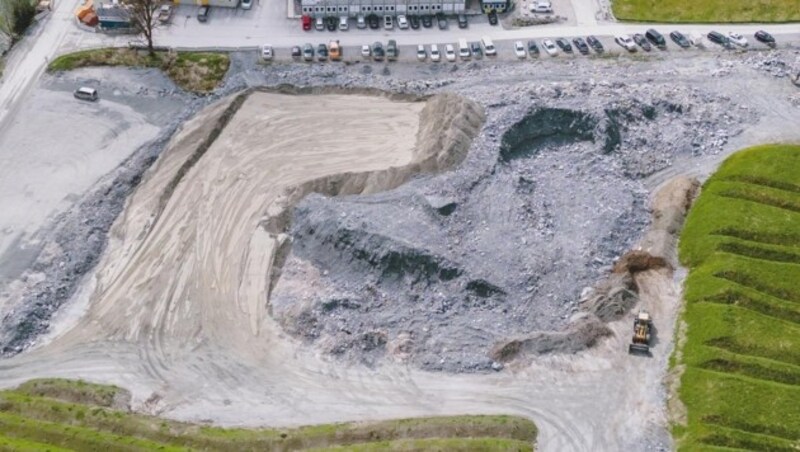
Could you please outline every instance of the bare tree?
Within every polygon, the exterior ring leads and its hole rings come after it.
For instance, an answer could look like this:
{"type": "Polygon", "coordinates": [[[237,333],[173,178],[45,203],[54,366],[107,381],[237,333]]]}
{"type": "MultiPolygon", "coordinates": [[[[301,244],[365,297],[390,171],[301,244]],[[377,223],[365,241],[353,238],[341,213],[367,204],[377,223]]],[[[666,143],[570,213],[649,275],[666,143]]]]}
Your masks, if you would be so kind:
{"type": "Polygon", "coordinates": [[[160,5],[160,0],[125,0],[125,4],[128,6],[130,15],[131,23],[146,40],[149,53],[154,54],[153,37],[153,32],[156,27],[158,12],[160,5]]]}

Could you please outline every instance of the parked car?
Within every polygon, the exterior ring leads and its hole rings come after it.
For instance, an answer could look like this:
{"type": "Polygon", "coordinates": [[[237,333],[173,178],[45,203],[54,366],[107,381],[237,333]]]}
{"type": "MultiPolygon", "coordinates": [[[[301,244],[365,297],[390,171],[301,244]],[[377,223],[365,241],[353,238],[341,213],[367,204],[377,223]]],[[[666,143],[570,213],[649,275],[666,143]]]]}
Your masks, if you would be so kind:
{"type": "Polygon", "coordinates": [[[473,42],[471,43],[470,44],[470,49],[475,58],[478,59],[482,58],[483,54],[483,51],[479,42],[473,42]]]}
{"type": "Polygon", "coordinates": [[[468,23],[467,16],[463,14],[459,14],[457,17],[458,23],[458,27],[462,29],[466,28],[468,27],[468,23]]]}
{"type": "Polygon", "coordinates": [[[440,30],[444,30],[448,28],[448,21],[445,15],[441,13],[437,13],[437,23],[440,30]]]}
{"type": "Polygon", "coordinates": [[[328,48],[326,44],[322,43],[317,46],[317,56],[319,61],[323,61],[327,60],[328,56],[328,48]]]}
{"type": "Polygon", "coordinates": [[[622,34],[615,37],[615,42],[619,45],[625,49],[630,52],[636,52],[636,45],[629,35],[622,34]]]}
{"type": "Polygon", "coordinates": [[[357,17],[357,28],[360,29],[365,29],[367,26],[366,19],[364,15],[360,13],[357,17]]]}
{"type": "Polygon", "coordinates": [[[458,48],[458,52],[461,59],[465,61],[471,59],[471,53],[470,48],[466,40],[462,38],[459,41],[458,48]]]}
{"type": "Polygon", "coordinates": [[[439,62],[441,58],[441,56],[438,46],[438,45],[435,44],[431,45],[431,52],[430,50],[431,61],[435,62],[439,62]]]}
{"type": "Polygon", "coordinates": [[[582,37],[577,37],[572,40],[572,41],[575,46],[581,54],[585,55],[589,54],[589,47],[586,42],[582,37]]]}
{"type": "Polygon", "coordinates": [[[409,27],[409,23],[405,15],[398,15],[396,19],[397,19],[397,24],[399,29],[408,29],[409,27]]]}
{"type": "Polygon", "coordinates": [[[311,43],[306,43],[303,48],[303,59],[306,61],[312,61],[314,57],[314,49],[311,43]]]}
{"type": "Polygon", "coordinates": [[[666,41],[663,35],[654,29],[648,29],[645,34],[646,39],[647,39],[654,45],[661,50],[666,50],[666,41]]]}
{"type": "Polygon", "coordinates": [[[423,15],[421,18],[422,26],[426,28],[431,28],[433,24],[433,20],[432,16],[428,15],[423,15]]]}
{"type": "Polygon", "coordinates": [[[328,17],[326,20],[326,26],[327,30],[332,32],[337,30],[338,24],[338,19],[335,17],[328,17]]]}
{"type": "Polygon", "coordinates": [[[486,56],[495,56],[497,52],[496,53],[496,48],[493,43],[493,42],[490,37],[486,36],[482,36],[481,40],[484,50],[486,56]]]}
{"type": "Polygon", "coordinates": [[[738,46],[743,47],[748,47],[749,44],[746,38],[742,35],[738,33],[732,32],[731,31],[728,35],[729,40],[738,46]]]}
{"type": "Polygon", "coordinates": [[[98,100],[99,97],[96,89],[88,87],[80,87],[75,90],[73,94],[75,98],[81,100],[94,101],[98,100]]]}
{"type": "Polygon", "coordinates": [[[374,14],[371,14],[366,17],[370,29],[376,29],[380,28],[380,17],[374,14]]]}
{"type": "Polygon", "coordinates": [[[731,46],[730,41],[725,35],[716,31],[712,31],[707,34],[708,40],[723,47],[728,48],[731,46]]]}
{"type": "Polygon", "coordinates": [[[416,30],[420,28],[420,21],[419,17],[415,15],[412,15],[408,17],[409,23],[411,28],[416,30]]]}
{"type": "Polygon", "coordinates": [[[524,45],[522,41],[516,41],[514,44],[514,51],[516,56],[521,59],[526,57],[527,56],[527,52],[524,45]]]}
{"type": "Polygon", "coordinates": [[[381,43],[376,41],[373,45],[372,50],[373,59],[376,61],[382,61],[384,57],[385,53],[385,52],[381,43]]]}
{"type": "Polygon", "coordinates": [[[445,55],[447,60],[451,62],[455,62],[456,60],[456,54],[454,46],[451,44],[447,44],[445,47],[445,55]]]}
{"type": "Polygon", "coordinates": [[[241,0],[240,5],[240,7],[244,10],[249,10],[252,8],[253,4],[253,0],[241,0]]]}
{"type": "Polygon", "coordinates": [[[362,45],[361,50],[361,56],[365,58],[366,58],[370,57],[372,53],[369,45],[362,45]]]}
{"type": "Polygon", "coordinates": [[[272,46],[266,44],[261,46],[261,56],[264,61],[269,61],[273,59],[274,57],[274,51],[272,46]]]}
{"type": "Polygon", "coordinates": [[[566,53],[572,53],[572,47],[570,43],[567,39],[563,38],[556,38],[556,43],[560,49],[566,53]]]}
{"type": "Polygon", "coordinates": [[[774,37],[769,33],[763,30],[758,30],[754,35],[755,39],[758,41],[768,45],[768,46],[773,47],[776,45],[776,41],[774,37]]]}
{"type": "Polygon", "coordinates": [[[342,48],[340,45],[338,40],[331,40],[328,45],[328,50],[332,61],[337,61],[341,60],[342,56],[342,48]]]}
{"type": "Polygon", "coordinates": [[[528,53],[532,56],[538,56],[540,52],[538,46],[534,40],[529,40],[527,43],[528,53]]]}
{"type": "Polygon", "coordinates": [[[586,39],[588,45],[597,53],[602,53],[604,52],[604,48],[601,42],[594,36],[589,35],[586,39]]]}
{"type": "Polygon", "coordinates": [[[397,59],[399,53],[397,45],[395,40],[388,40],[386,51],[386,56],[387,60],[392,61],[397,59]]]}
{"type": "Polygon", "coordinates": [[[652,47],[650,43],[643,34],[638,33],[633,35],[633,40],[635,44],[636,44],[644,50],[648,52],[652,50],[652,47]]]}
{"type": "Polygon", "coordinates": [[[338,27],[340,31],[347,31],[349,28],[348,17],[346,16],[340,16],[339,19],[338,27]]]}
{"type": "Polygon", "coordinates": [[[694,32],[686,36],[690,43],[690,45],[700,48],[706,47],[704,41],[705,39],[702,33],[694,32]]]}
{"type": "Polygon", "coordinates": [[[158,21],[162,23],[167,23],[170,21],[172,13],[172,5],[167,4],[160,6],[158,16],[158,21]]]}
{"type": "Polygon", "coordinates": [[[684,48],[689,48],[690,44],[687,38],[681,32],[677,31],[674,31],[670,33],[670,38],[677,44],[681,47],[684,48]]]}
{"type": "Polygon", "coordinates": [[[291,55],[293,58],[297,58],[301,57],[302,53],[302,51],[301,47],[297,46],[293,46],[291,50],[291,55]]]}
{"type": "Polygon", "coordinates": [[[427,52],[424,45],[418,45],[417,48],[417,59],[420,61],[425,61],[427,58],[427,52]]]}
{"type": "Polygon", "coordinates": [[[492,10],[487,14],[490,25],[494,26],[498,24],[498,17],[496,11],[492,10]]]}
{"type": "Polygon", "coordinates": [[[307,31],[311,30],[312,26],[312,19],[311,17],[307,15],[303,15],[301,18],[301,24],[303,31],[307,31]]]}
{"type": "Polygon", "coordinates": [[[199,8],[197,15],[197,18],[199,22],[207,22],[209,15],[210,11],[210,7],[208,5],[204,5],[199,8]]]}
{"type": "Polygon", "coordinates": [[[534,13],[547,14],[553,13],[552,3],[548,0],[535,0],[530,6],[530,11],[534,13]]]}
{"type": "Polygon", "coordinates": [[[545,51],[549,55],[553,57],[557,55],[558,53],[558,49],[553,41],[549,39],[546,39],[541,42],[542,46],[545,51]]]}
{"type": "Polygon", "coordinates": [[[389,15],[385,15],[383,18],[383,28],[386,30],[392,30],[394,27],[393,17],[389,15]]]}
{"type": "MultiPolygon", "coordinates": [[[[324,31],[325,27],[325,23],[323,18],[321,17],[317,17],[314,22],[314,26],[317,31],[324,31]]],[[[305,25],[304,28],[305,30],[305,25]]]]}

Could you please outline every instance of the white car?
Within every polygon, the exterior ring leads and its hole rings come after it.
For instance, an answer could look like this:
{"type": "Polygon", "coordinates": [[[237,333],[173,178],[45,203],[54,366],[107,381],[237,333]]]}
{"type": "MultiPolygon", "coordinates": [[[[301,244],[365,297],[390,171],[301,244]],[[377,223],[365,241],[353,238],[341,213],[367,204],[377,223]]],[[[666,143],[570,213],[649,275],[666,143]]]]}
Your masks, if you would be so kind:
{"type": "Polygon", "coordinates": [[[392,16],[386,15],[385,17],[384,15],[383,23],[384,29],[388,30],[392,30],[394,28],[394,24],[392,16]]]}
{"type": "Polygon", "coordinates": [[[361,29],[365,29],[367,26],[365,18],[366,17],[362,14],[361,14],[357,16],[357,28],[361,29]]]}
{"type": "Polygon", "coordinates": [[[530,5],[531,12],[538,13],[553,13],[552,3],[548,0],[537,0],[530,5]]]}
{"type": "Polygon", "coordinates": [[[340,31],[347,31],[349,28],[348,17],[346,16],[341,16],[339,19],[339,23],[338,27],[340,31]]]}
{"type": "Polygon", "coordinates": [[[261,48],[261,55],[263,60],[268,61],[272,60],[274,56],[273,46],[269,45],[263,45],[261,48]]]}
{"type": "Polygon", "coordinates": [[[447,60],[451,62],[455,62],[456,60],[456,54],[454,46],[451,44],[447,44],[445,47],[445,55],[447,60]]]}
{"type": "Polygon", "coordinates": [[[431,52],[430,50],[431,61],[435,62],[439,62],[441,60],[441,56],[438,46],[438,45],[435,44],[431,45],[431,52]]]}
{"type": "Polygon", "coordinates": [[[741,47],[747,47],[749,44],[746,38],[744,37],[740,34],[732,32],[731,31],[728,35],[729,39],[735,44],[741,47]]]}
{"type": "Polygon", "coordinates": [[[618,35],[614,38],[616,43],[630,52],[636,52],[636,45],[632,38],[628,35],[618,35]]]}
{"type": "Polygon", "coordinates": [[[424,45],[418,45],[417,50],[417,59],[420,61],[425,61],[427,57],[427,52],[424,45]]]}
{"type": "Polygon", "coordinates": [[[399,29],[408,29],[409,25],[409,23],[405,15],[398,15],[397,18],[397,24],[399,29]]]}
{"type": "Polygon", "coordinates": [[[315,20],[315,29],[318,31],[323,31],[325,30],[325,26],[324,19],[321,17],[317,17],[315,20]]]}
{"type": "Polygon", "coordinates": [[[371,49],[369,45],[362,45],[361,49],[361,53],[362,57],[367,58],[371,56],[371,49]]]}
{"type": "Polygon", "coordinates": [[[527,52],[524,45],[522,41],[516,41],[514,44],[514,51],[517,57],[521,59],[526,58],[527,54],[527,52]]]}
{"type": "Polygon", "coordinates": [[[558,49],[553,41],[549,39],[546,39],[541,42],[542,49],[543,48],[547,54],[553,57],[555,57],[558,53],[558,49]]]}
{"type": "Polygon", "coordinates": [[[241,0],[240,5],[241,9],[245,10],[249,10],[252,8],[253,4],[253,0],[241,0]]]}

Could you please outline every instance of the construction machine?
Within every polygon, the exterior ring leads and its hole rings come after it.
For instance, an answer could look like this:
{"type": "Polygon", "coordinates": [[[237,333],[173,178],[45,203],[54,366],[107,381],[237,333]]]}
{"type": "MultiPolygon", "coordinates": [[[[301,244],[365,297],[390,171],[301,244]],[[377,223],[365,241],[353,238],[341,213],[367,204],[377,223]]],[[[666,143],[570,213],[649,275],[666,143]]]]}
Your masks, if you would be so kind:
{"type": "Polygon", "coordinates": [[[652,330],[652,320],[649,313],[641,309],[634,320],[632,342],[629,346],[629,353],[637,353],[650,354],[649,350],[652,330]]]}

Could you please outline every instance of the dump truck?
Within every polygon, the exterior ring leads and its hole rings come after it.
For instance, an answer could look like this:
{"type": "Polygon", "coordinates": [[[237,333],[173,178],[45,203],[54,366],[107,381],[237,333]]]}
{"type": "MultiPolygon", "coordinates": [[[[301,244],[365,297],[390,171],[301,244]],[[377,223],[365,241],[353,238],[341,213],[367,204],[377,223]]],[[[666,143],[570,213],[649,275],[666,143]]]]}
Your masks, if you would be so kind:
{"type": "Polygon", "coordinates": [[[652,320],[649,313],[641,309],[634,320],[632,342],[629,346],[629,353],[632,354],[637,353],[650,354],[650,344],[652,332],[652,320]]]}

